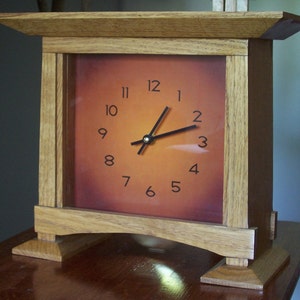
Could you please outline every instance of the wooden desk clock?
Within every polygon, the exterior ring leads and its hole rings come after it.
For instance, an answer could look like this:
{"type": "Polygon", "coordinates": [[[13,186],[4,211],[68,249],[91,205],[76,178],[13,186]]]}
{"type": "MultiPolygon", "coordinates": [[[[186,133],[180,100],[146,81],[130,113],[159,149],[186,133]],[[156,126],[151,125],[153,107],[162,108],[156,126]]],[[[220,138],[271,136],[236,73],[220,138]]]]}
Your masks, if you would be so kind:
{"type": "Polygon", "coordinates": [[[35,229],[39,237],[14,248],[12,253],[52,260],[61,261],[103,238],[100,233],[128,233],[148,235],[175,241],[214,252],[226,258],[201,278],[201,282],[260,290],[288,259],[288,252],[271,246],[276,232],[276,214],[272,208],[272,40],[286,38],[300,30],[300,17],[282,12],[94,12],[90,13],[50,13],[0,14],[0,22],[24,33],[43,36],[39,179],[39,203],[35,208],[35,229]]]}

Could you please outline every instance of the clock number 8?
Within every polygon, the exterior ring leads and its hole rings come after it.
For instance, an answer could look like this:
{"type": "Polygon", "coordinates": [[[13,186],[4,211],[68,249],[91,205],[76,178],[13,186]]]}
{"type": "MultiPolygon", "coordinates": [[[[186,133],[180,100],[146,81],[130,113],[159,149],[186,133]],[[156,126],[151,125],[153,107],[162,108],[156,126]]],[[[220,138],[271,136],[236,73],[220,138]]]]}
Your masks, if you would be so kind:
{"type": "Polygon", "coordinates": [[[104,163],[108,166],[113,166],[115,162],[114,161],[114,156],[110,155],[106,155],[105,158],[105,159],[104,163]]]}

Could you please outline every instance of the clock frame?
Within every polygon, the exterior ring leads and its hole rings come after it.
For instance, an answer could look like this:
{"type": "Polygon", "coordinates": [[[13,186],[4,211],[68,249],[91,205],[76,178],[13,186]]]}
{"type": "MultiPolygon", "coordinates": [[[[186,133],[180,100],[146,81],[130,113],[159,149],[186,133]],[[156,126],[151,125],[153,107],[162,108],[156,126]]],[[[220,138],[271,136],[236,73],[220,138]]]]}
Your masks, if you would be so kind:
{"type": "Polygon", "coordinates": [[[39,202],[34,211],[37,239],[29,241],[14,248],[12,253],[16,254],[61,261],[104,238],[108,233],[127,233],[151,235],[206,249],[225,257],[219,265],[201,277],[201,282],[256,289],[261,289],[288,260],[288,253],[282,249],[274,248],[272,242],[276,235],[276,214],[272,207],[272,150],[273,146],[272,107],[272,40],[286,38],[300,30],[300,17],[282,12],[247,13],[201,12],[164,12],[108,13],[68,13],[0,14],[0,23],[25,33],[43,36],[41,107],[40,124],[39,189],[39,202]],[[203,223],[172,219],[71,208],[65,206],[67,172],[64,172],[72,162],[66,154],[66,142],[71,134],[68,126],[66,101],[68,92],[65,85],[70,70],[69,55],[76,53],[184,55],[221,55],[226,57],[226,84],[224,150],[223,224],[203,223]]]}

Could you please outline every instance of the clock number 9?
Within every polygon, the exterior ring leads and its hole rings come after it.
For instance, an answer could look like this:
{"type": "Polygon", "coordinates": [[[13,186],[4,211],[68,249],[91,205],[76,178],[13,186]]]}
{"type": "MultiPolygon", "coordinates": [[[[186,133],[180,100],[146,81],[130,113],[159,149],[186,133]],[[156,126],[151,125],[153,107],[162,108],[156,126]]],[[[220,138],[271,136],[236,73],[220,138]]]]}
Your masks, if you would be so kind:
{"type": "Polygon", "coordinates": [[[106,136],[107,132],[108,131],[104,128],[99,128],[98,131],[99,135],[103,136],[102,137],[103,140],[105,136],[106,136]]]}

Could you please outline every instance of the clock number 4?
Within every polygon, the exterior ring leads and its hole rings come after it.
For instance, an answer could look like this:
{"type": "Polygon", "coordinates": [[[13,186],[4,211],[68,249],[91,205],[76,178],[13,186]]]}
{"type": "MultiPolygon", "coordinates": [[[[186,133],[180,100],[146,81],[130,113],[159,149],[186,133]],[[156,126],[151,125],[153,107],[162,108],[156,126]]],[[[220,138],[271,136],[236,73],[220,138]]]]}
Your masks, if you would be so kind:
{"type": "Polygon", "coordinates": [[[199,173],[198,164],[197,162],[196,164],[192,165],[189,170],[189,172],[194,173],[196,175],[199,173]]]}
{"type": "Polygon", "coordinates": [[[158,80],[148,80],[148,91],[153,92],[160,92],[159,85],[160,87],[160,81],[158,80]]]}

